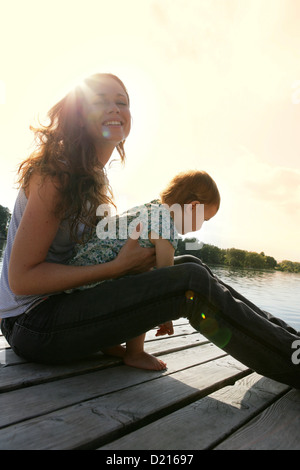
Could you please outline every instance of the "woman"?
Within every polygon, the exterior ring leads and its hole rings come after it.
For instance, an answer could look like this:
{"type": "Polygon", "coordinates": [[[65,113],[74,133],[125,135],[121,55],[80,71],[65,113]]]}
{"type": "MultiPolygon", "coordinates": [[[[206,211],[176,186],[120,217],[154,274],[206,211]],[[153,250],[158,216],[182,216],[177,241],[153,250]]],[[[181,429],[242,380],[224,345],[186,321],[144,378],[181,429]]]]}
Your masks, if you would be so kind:
{"type": "Polygon", "coordinates": [[[129,239],[113,261],[95,266],[70,266],[66,263],[71,257],[75,241],[87,239],[89,228],[95,226],[96,209],[99,204],[113,202],[103,169],[116,147],[124,161],[124,142],[130,131],[130,118],[129,97],[124,85],[117,77],[107,74],[98,74],[89,78],[50,110],[50,125],[34,131],[39,138],[39,148],[20,168],[20,190],[9,229],[0,287],[0,313],[3,333],[16,353],[31,361],[50,363],[59,363],[79,359],[101,349],[117,345],[136,337],[156,326],[183,316],[199,331],[230,354],[257,372],[300,389],[300,368],[292,362],[292,343],[300,337],[291,327],[261,310],[218,279],[195,257],[183,257],[176,259],[174,266],[153,270],[155,255],[153,248],[141,248],[137,240],[129,239]],[[68,294],[62,291],[102,280],[109,280],[93,288],[68,294]]]}

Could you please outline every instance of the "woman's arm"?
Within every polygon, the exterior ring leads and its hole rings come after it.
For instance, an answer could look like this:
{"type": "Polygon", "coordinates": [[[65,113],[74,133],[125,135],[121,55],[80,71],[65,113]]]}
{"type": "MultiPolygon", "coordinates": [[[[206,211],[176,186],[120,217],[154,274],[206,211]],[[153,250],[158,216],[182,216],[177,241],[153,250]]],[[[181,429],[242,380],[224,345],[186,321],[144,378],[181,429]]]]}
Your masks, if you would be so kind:
{"type": "Polygon", "coordinates": [[[92,266],[70,266],[45,261],[49,248],[57,232],[61,221],[54,215],[54,209],[59,199],[60,195],[52,180],[48,178],[41,184],[41,177],[35,176],[31,180],[28,195],[28,201],[13,244],[9,267],[9,281],[11,289],[16,295],[36,295],[57,292],[107,279],[115,278],[130,272],[141,272],[151,268],[154,264],[154,249],[145,249],[140,247],[137,240],[129,240],[123,248],[116,259],[108,263],[92,266]]]}

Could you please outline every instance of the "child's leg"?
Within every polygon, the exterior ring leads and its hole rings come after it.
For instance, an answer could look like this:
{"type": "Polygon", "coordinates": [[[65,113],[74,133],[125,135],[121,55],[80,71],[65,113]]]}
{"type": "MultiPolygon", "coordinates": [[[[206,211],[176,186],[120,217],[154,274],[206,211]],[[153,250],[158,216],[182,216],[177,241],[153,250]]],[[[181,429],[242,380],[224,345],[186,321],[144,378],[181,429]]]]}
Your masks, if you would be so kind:
{"type": "Polygon", "coordinates": [[[119,345],[115,346],[102,349],[100,350],[105,354],[110,355],[118,357],[124,357],[126,350],[122,345],[119,345]]]}
{"type": "Polygon", "coordinates": [[[166,369],[166,363],[149,354],[144,351],[144,345],[145,333],[139,336],[130,340],[126,343],[126,352],[124,356],[124,363],[130,366],[144,369],[155,370],[161,370],[166,369]]]}

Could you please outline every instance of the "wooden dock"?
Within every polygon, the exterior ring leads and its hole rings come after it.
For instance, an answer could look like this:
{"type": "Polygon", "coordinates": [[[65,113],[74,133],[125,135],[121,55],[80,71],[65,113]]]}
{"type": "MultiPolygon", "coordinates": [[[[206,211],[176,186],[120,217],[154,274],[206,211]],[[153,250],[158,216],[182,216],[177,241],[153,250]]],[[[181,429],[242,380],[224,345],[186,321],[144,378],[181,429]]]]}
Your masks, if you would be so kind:
{"type": "Polygon", "coordinates": [[[85,449],[104,450],[114,456],[126,450],[179,451],[214,449],[300,449],[300,392],[258,375],[210,343],[182,320],[175,322],[175,332],[173,336],[156,338],[154,329],[147,334],[146,350],[162,358],[169,366],[164,372],[146,371],[126,366],[119,360],[100,353],[86,360],[67,366],[46,366],[26,362],[15,355],[10,349],[3,336],[0,336],[0,450],[66,450],[85,449]]]}

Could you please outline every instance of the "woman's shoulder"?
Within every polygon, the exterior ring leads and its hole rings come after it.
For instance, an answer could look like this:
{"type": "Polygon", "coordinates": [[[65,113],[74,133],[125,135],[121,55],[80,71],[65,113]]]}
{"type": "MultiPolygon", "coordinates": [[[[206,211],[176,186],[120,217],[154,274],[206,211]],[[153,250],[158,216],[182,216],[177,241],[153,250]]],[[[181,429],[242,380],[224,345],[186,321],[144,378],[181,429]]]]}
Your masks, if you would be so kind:
{"type": "Polygon", "coordinates": [[[43,175],[38,172],[34,172],[30,177],[28,184],[24,187],[24,191],[27,198],[34,192],[37,191],[41,193],[44,193],[56,195],[59,193],[59,181],[57,177],[48,175],[43,175]]]}
{"type": "Polygon", "coordinates": [[[34,173],[30,178],[30,180],[25,188],[23,188],[27,200],[32,202],[35,201],[44,205],[46,209],[50,210],[52,212],[57,206],[60,202],[62,197],[57,178],[48,175],[44,176],[38,173],[34,173]]]}

